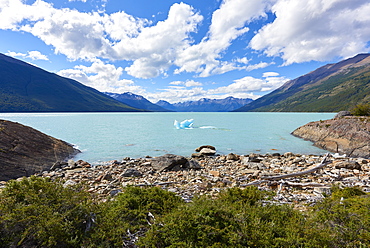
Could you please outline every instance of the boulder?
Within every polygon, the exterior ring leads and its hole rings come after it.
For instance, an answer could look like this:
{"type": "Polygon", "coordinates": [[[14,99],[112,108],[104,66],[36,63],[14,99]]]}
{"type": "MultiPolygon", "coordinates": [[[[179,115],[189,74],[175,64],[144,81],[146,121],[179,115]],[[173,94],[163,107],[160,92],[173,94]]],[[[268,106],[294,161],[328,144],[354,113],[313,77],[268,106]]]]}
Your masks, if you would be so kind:
{"type": "Polygon", "coordinates": [[[215,150],[208,148],[204,148],[202,149],[198,152],[202,155],[207,155],[211,156],[216,154],[216,150],[215,150]]]}
{"type": "Polygon", "coordinates": [[[370,117],[344,116],[343,117],[334,119],[312,122],[298,128],[292,132],[293,135],[313,142],[315,146],[339,154],[346,154],[351,157],[357,157],[370,158],[370,117]]]}
{"type": "Polygon", "coordinates": [[[334,120],[336,118],[340,118],[346,116],[352,116],[351,112],[349,111],[341,111],[339,112],[335,115],[334,120]]]}
{"type": "Polygon", "coordinates": [[[76,149],[70,144],[58,139],[54,138],[34,129],[15,122],[0,120],[0,181],[14,179],[25,176],[29,176],[33,174],[48,170],[54,165],[54,168],[60,167],[61,163],[74,156],[80,151],[76,149]]]}
{"type": "Polygon", "coordinates": [[[179,170],[183,169],[188,167],[189,165],[188,159],[182,156],[171,154],[167,154],[162,156],[154,158],[151,160],[151,164],[152,168],[160,172],[162,171],[179,170]]]}
{"type": "Polygon", "coordinates": [[[201,146],[195,149],[196,152],[200,152],[202,149],[207,148],[211,150],[215,150],[217,149],[213,146],[209,145],[205,145],[201,146]]]}
{"type": "Polygon", "coordinates": [[[121,174],[122,177],[141,177],[142,175],[143,174],[139,171],[135,169],[131,168],[127,169],[124,173],[121,174]]]}
{"type": "Polygon", "coordinates": [[[239,159],[239,157],[233,153],[229,153],[226,157],[226,160],[238,161],[239,159]]]}

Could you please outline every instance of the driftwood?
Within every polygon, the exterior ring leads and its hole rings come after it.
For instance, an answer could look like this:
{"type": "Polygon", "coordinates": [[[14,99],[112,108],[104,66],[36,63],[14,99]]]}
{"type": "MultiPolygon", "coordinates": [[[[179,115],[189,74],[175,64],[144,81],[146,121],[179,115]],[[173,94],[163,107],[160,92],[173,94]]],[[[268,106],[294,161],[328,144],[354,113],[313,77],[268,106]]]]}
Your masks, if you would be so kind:
{"type": "MultiPolygon", "coordinates": [[[[328,159],[329,153],[327,153],[324,157],[322,161],[316,166],[307,170],[306,170],[299,172],[281,175],[270,176],[262,178],[262,180],[258,180],[251,182],[247,184],[239,185],[242,187],[257,185],[268,182],[273,181],[279,180],[287,178],[296,177],[312,173],[320,169],[321,169],[329,163],[331,162],[326,159],[328,159]]],[[[314,184],[316,185],[316,183],[307,183],[309,184],[296,183],[284,181],[284,184],[287,184],[293,186],[309,187],[307,186],[316,187],[318,186],[313,186],[314,184]]]]}
{"type": "Polygon", "coordinates": [[[139,187],[147,186],[151,187],[156,186],[160,186],[174,184],[177,182],[156,182],[152,184],[149,183],[145,184],[137,184],[132,186],[139,187]]]}

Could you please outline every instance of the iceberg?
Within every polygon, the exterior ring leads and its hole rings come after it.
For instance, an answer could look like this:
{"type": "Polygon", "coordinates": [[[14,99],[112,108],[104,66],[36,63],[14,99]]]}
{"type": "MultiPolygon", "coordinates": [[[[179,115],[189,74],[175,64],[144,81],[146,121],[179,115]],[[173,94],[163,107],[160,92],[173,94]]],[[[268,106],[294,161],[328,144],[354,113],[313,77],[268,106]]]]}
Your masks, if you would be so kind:
{"type": "Polygon", "coordinates": [[[179,122],[176,120],[174,121],[174,125],[176,129],[189,129],[193,128],[193,119],[187,119],[181,122],[179,122]]]}

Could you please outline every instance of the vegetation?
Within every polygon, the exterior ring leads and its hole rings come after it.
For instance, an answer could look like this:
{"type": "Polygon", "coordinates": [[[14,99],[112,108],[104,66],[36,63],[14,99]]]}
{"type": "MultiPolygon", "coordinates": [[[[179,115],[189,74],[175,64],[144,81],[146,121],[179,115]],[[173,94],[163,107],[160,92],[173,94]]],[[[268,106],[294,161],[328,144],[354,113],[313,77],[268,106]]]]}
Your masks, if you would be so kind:
{"type": "Polygon", "coordinates": [[[131,247],[136,237],[140,237],[136,244],[140,247],[370,247],[370,196],[356,188],[332,188],[332,195],[327,197],[321,202],[306,212],[301,212],[285,205],[268,204],[268,199],[272,196],[270,192],[261,191],[254,187],[244,189],[234,188],[224,191],[215,199],[205,196],[196,197],[192,203],[186,203],[174,194],[156,187],[146,188],[127,187],[116,197],[105,202],[95,202],[92,195],[86,194],[83,185],[64,187],[60,183],[37,177],[33,177],[19,181],[10,181],[0,193],[0,247],[131,247]]]}
{"type": "Polygon", "coordinates": [[[356,107],[352,109],[351,114],[355,116],[370,116],[370,104],[360,104],[356,105],[356,107]]]}

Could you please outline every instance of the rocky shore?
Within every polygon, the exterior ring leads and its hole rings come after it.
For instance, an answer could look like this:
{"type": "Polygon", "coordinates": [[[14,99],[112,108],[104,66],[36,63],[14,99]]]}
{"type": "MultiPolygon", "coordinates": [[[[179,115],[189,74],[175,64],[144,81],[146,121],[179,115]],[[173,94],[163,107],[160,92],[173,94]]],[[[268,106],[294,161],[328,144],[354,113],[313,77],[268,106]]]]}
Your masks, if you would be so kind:
{"type": "Polygon", "coordinates": [[[361,157],[370,158],[370,117],[366,116],[344,116],[340,112],[334,119],[311,122],[298,128],[292,132],[293,135],[313,142],[315,146],[336,153],[345,154],[352,157],[361,157]]]}
{"type": "Polygon", "coordinates": [[[80,151],[76,149],[70,144],[61,140],[52,137],[30,127],[18,123],[5,120],[0,120],[0,181],[13,179],[24,176],[29,176],[44,170],[48,170],[55,163],[59,161],[64,161],[74,156],[80,151]]]}
{"type": "MultiPolygon", "coordinates": [[[[362,158],[352,158],[336,155],[304,155],[289,153],[259,154],[239,155],[231,153],[227,155],[217,155],[214,146],[204,146],[196,149],[198,152],[187,158],[182,156],[170,154],[154,158],[150,157],[133,159],[127,157],[120,161],[110,161],[100,165],[92,166],[87,162],[80,160],[75,162],[71,160],[66,163],[57,163],[48,171],[41,172],[39,176],[48,177],[54,180],[62,179],[65,186],[80,183],[86,184],[90,193],[96,194],[99,199],[103,201],[120,193],[122,188],[130,185],[138,187],[160,187],[175,193],[180,196],[186,201],[191,201],[194,196],[205,194],[215,196],[222,190],[232,187],[247,187],[251,185],[255,185],[264,190],[274,191],[276,195],[269,201],[279,204],[291,204],[302,210],[320,200],[326,195],[330,194],[330,187],[336,184],[341,187],[358,187],[366,192],[370,192],[370,160],[362,158]]],[[[4,186],[6,182],[1,182],[0,186],[4,186]]]]}

